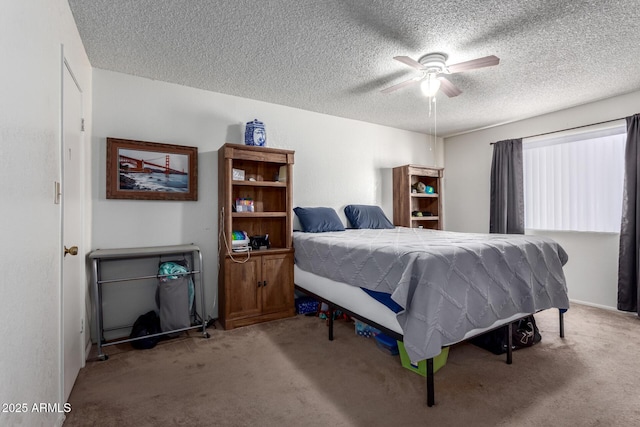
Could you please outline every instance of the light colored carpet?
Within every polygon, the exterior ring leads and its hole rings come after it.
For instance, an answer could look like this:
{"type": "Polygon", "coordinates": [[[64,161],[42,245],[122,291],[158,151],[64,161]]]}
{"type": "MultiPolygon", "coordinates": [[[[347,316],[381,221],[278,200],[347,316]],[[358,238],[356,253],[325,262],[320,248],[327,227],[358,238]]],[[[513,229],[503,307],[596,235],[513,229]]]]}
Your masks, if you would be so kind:
{"type": "Polygon", "coordinates": [[[228,331],[210,328],[211,338],[206,340],[198,334],[163,342],[152,350],[133,350],[127,345],[108,347],[109,361],[90,361],[80,373],[70,398],[71,409],[64,426],[332,426],[619,426],[640,425],[640,317],[574,304],[565,316],[566,338],[558,338],[558,310],[548,310],[535,316],[543,338],[539,345],[514,352],[514,364],[506,365],[504,356],[497,356],[467,343],[452,346],[447,364],[435,376],[435,406],[427,408],[424,378],[402,367],[399,358],[388,355],[377,349],[374,340],[356,336],[352,323],[336,321],[334,342],[328,342],[326,323],[318,318],[301,316],[228,331]]]}

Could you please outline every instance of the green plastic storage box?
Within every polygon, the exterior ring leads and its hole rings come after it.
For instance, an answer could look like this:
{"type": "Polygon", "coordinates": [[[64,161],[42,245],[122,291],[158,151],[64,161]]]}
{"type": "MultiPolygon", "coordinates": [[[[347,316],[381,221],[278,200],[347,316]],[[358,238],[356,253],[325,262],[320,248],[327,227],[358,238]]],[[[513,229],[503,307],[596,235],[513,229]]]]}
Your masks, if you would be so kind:
{"type": "MultiPolygon", "coordinates": [[[[397,342],[400,355],[402,366],[414,372],[426,377],[426,360],[422,360],[416,365],[412,364],[407,354],[406,350],[402,341],[397,342]]],[[[440,354],[433,358],[433,366],[434,374],[441,368],[445,365],[447,360],[449,351],[449,347],[443,347],[440,354]]]]}

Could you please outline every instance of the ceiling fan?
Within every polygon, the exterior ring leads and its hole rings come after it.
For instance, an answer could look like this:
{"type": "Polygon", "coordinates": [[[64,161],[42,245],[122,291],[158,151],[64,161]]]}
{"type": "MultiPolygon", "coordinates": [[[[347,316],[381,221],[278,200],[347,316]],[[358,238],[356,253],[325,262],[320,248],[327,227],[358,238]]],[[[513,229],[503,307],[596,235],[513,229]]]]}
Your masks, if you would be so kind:
{"type": "Polygon", "coordinates": [[[421,82],[421,88],[424,94],[428,96],[434,96],[437,91],[441,89],[443,93],[449,97],[454,97],[463,92],[455,86],[451,81],[447,79],[447,75],[491,66],[498,65],[500,60],[498,57],[492,55],[463,62],[451,65],[446,65],[447,55],[442,53],[430,53],[421,57],[418,61],[406,56],[396,56],[394,59],[420,71],[419,75],[411,79],[399,83],[382,90],[381,93],[389,93],[404,87],[421,82]]]}

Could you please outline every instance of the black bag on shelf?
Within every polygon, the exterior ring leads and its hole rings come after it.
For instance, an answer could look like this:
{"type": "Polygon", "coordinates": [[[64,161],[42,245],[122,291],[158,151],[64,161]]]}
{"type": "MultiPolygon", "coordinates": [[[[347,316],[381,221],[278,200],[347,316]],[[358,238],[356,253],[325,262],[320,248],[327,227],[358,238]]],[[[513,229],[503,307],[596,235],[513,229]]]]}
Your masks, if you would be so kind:
{"type": "MultiPolygon", "coordinates": [[[[531,346],[541,341],[541,336],[538,329],[533,314],[512,323],[512,350],[516,350],[520,348],[531,346]]],[[[480,335],[471,339],[470,342],[475,345],[499,355],[507,352],[507,325],[480,335]]]]}
{"type": "MultiPolygon", "coordinates": [[[[138,338],[159,333],[161,332],[160,324],[160,320],[156,312],[152,310],[145,314],[139,316],[134,323],[131,331],[130,338],[138,338]]],[[[132,346],[137,349],[149,349],[155,347],[161,337],[159,336],[158,336],[135,340],[130,342],[132,346]]]]}

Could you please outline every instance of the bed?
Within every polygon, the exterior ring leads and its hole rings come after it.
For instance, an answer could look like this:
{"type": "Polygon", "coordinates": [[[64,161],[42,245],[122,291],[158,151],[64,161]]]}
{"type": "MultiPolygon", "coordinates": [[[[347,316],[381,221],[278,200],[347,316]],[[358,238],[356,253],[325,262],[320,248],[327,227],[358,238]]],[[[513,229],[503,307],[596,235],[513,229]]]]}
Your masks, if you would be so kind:
{"type": "MultiPolygon", "coordinates": [[[[294,278],[297,289],[343,310],[402,339],[409,358],[414,362],[427,360],[427,369],[443,347],[459,342],[541,310],[557,307],[562,312],[569,308],[566,284],[562,268],[568,259],[566,252],[553,240],[539,236],[460,233],[413,228],[387,226],[383,228],[347,229],[336,227],[322,227],[314,232],[294,232],[295,261],[294,278]],[[388,294],[402,309],[397,314],[362,290],[367,289],[388,294]]],[[[427,375],[427,404],[433,405],[433,375],[427,375]]],[[[511,362],[510,345],[506,361],[511,362]]]]}

